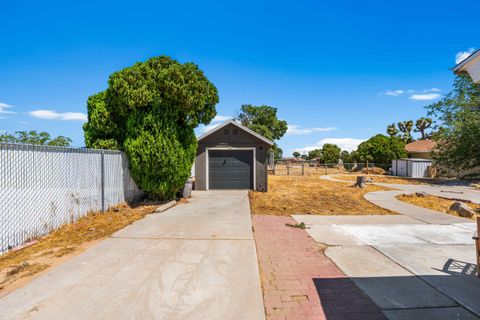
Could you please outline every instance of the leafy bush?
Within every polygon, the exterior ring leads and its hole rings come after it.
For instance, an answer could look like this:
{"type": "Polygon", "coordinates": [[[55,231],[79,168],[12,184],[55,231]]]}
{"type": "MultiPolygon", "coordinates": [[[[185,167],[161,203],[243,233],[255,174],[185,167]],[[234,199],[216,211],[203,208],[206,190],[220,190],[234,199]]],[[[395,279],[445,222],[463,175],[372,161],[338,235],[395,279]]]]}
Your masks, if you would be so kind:
{"type": "Polygon", "coordinates": [[[360,144],[357,149],[357,156],[360,161],[368,161],[376,163],[386,164],[391,162],[393,160],[407,157],[407,153],[405,149],[405,143],[401,140],[395,137],[389,137],[379,134],[378,134],[360,144]]]}
{"type": "Polygon", "coordinates": [[[46,132],[42,131],[38,133],[34,130],[30,131],[16,131],[15,134],[3,133],[5,134],[0,134],[0,142],[5,143],[24,144],[43,145],[63,147],[69,147],[72,142],[70,138],[63,136],[59,136],[52,138],[50,134],[46,132]]]}
{"type": "Polygon", "coordinates": [[[200,124],[209,124],[216,114],[215,106],[219,100],[217,90],[196,65],[191,63],[182,64],[166,56],[151,58],[143,63],[138,63],[111,75],[108,82],[109,86],[105,91],[91,96],[88,100],[88,121],[84,126],[86,147],[124,150],[128,156],[132,175],[141,189],[148,194],[158,199],[169,199],[174,197],[176,192],[181,189],[189,175],[195,157],[197,145],[194,128],[200,124]]]}

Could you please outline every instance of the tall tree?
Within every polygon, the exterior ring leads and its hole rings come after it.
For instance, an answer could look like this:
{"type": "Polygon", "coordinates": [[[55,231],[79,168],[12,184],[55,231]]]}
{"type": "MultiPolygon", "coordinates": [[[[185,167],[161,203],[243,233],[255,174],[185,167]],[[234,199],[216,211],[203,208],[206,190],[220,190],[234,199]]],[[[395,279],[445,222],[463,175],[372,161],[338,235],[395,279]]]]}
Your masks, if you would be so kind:
{"type": "Polygon", "coordinates": [[[405,149],[405,143],[401,140],[397,138],[393,137],[388,137],[384,135],[378,134],[360,144],[357,149],[358,157],[359,161],[367,161],[374,162],[380,164],[389,164],[392,160],[407,157],[407,153],[405,149]]]}
{"type": "Polygon", "coordinates": [[[322,156],[321,158],[322,162],[331,163],[337,163],[340,158],[341,149],[336,145],[335,144],[325,143],[322,147],[322,156]]]}
{"type": "Polygon", "coordinates": [[[342,150],[344,151],[341,151],[340,155],[340,159],[345,163],[349,163],[350,161],[350,153],[346,150],[342,150]]]}
{"type": "Polygon", "coordinates": [[[432,119],[430,118],[421,117],[421,118],[416,121],[415,124],[416,129],[413,131],[418,132],[420,132],[421,136],[421,140],[424,140],[428,138],[428,135],[426,134],[426,130],[431,127],[432,123],[432,119]]]}
{"type": "Polygon", "coordinates": [[[317,158],[321,158],[322,154],[322,150],[320,149],[315,149],[308,152],[308,160],[316,159],[317,158]]]}
{"type": "Polygon", "coordinates": [[[468,74],[463,74],[456,77],[454,82],[452,91],[439,101],[428,106],[429,115],[436,117],[441,126],[435,126],[436,131],[433,137],[437,142],[436,149],[434,152],[435,159],[440,163],[452,169],[467,169],[480,167],[480,85],[473,82],[468,74]]]}
{"type": "Polygon", "coordinates": [[[387,134],[391,137],[397,137],[399,132],[399,130],[397,128],[395,123],[392,124],[387,126],[387,134]]]}
{"type": "Polygon", "coordinates": [[[25,144],[42,145],[54,146],[65,147],[69,147],[73,141],[69,138],[64,136],[58,136],[52,139],[51,135],[44,131],[38,132],[33,130],[31,131],[16,131],[14,135],[7,133],[0,135],[0,142],[9,143],[25,144]]]}
{"type": "Polygon", "coordinates": [[[402,133],[402,139],[404,142],[405,143],[409,143],[413,140],[411,132],[413,128],[413,121],[411,120],[406,121],[398,122],[398,127],[399,129],[402,133]]]}
{"type": "Polygon", "coordinates": [[[275,142],[282,137],[287,132],[287,122],[283,120],[279,120],[277,116],[277,108],[265,105],[257,106],[246,104],[248,105],[242,105],[240,112],[236,115],[235,119],[245,126],[275,143],[272,149],[274,151],[276,160],[282,157],[275,142]]]}
{"type": "Polygon", "coordinates": [[[200,124],[209,124],[216,114],[215,107],[219,100],[217,89],[194,63],[181,63],[166,56],[159,56],[113,73],[108,80],[108,88],[103,92],[91,96],[88,100],[88,121],[84,126],[86,146],[124,150],[128,156],[132,175],[141,189],[152,197],[171,200],[189,177],[198,144],[193,129],[200,124]]]}
{"type": "Polygon", "coordinates": [[[298,151],[294,151],[293,153],[293,157],[297,158],[301,156],[301,155],[298,151]]]}

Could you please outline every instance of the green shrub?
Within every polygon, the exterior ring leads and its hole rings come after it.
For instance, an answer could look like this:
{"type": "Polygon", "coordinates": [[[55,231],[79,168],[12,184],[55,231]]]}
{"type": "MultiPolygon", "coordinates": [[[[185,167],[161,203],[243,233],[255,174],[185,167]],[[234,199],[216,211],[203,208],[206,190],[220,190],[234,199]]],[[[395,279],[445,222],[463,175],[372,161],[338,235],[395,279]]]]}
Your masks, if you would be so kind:
{"type": "Polygon", "coordinates": [[[182,64],[168,57],[160,56],[134,65],[111,75],[108,82],[109,86],[105,91],[91,96],[88,101],[88,121],[84,126],[86,147],[124,150],[129,159],[132,176],[142,190],[153,197],[161,199],[171,199],[181,189],[189,175],[196,154],[197,142],[193,129],[200,124],[209,124],[216,114],[215,106],[219,100],[217,90],[196,65],[191,63],[182,64]]]}

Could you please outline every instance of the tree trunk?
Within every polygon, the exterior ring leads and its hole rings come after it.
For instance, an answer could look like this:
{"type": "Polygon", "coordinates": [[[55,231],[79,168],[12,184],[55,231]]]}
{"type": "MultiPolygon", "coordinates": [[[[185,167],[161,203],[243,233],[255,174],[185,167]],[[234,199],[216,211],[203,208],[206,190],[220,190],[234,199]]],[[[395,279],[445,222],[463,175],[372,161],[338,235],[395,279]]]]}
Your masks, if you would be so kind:
{"type": "Polygon", "coordinates": [[[365,188],[366,186],[366,177],[364,176],[357,176],[356,184],[355,185],[356,187],[365,188]]]}

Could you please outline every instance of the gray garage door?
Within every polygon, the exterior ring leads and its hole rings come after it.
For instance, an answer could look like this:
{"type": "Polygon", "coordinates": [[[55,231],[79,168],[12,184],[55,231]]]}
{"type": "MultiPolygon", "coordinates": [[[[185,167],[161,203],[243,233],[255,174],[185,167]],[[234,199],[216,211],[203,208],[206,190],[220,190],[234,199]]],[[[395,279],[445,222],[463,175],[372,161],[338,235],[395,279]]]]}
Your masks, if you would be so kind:
{"type": "Polygon", "coordinates": [[[253,150],[209,150],[208,158],[209,156],[209,189],[253,189],[253,150]]]}

